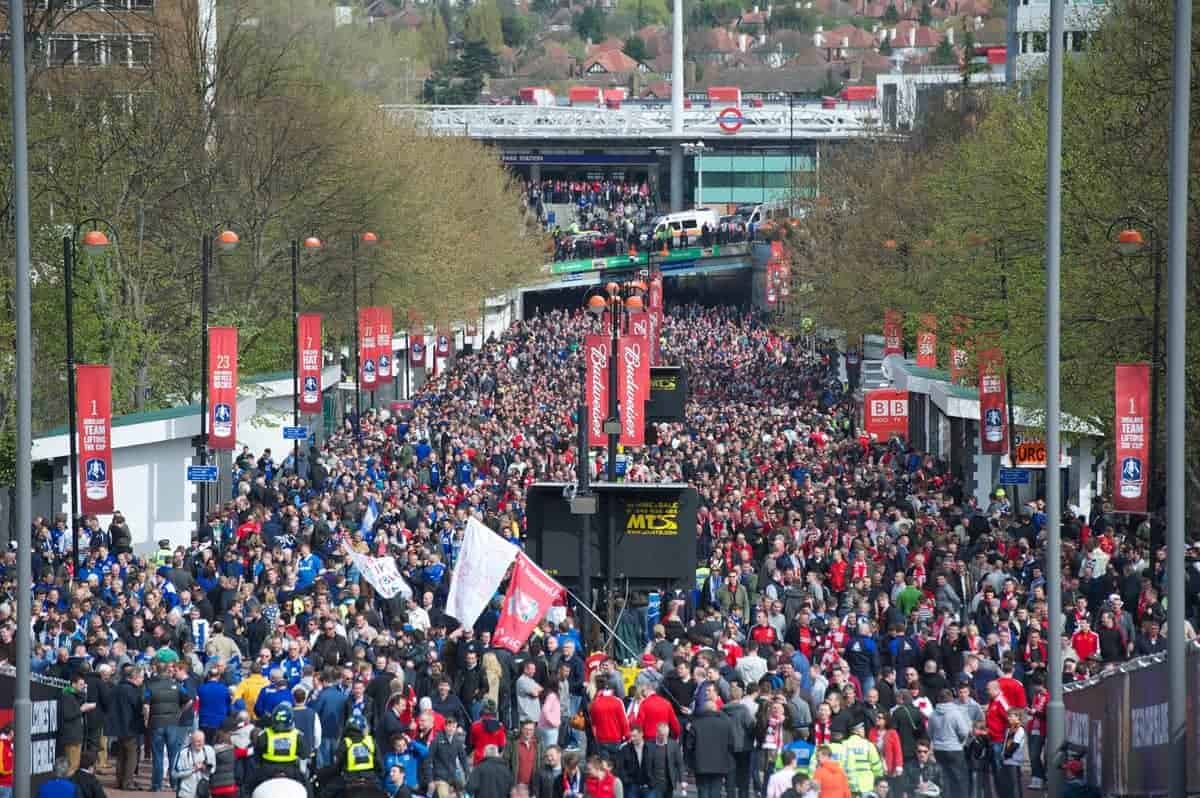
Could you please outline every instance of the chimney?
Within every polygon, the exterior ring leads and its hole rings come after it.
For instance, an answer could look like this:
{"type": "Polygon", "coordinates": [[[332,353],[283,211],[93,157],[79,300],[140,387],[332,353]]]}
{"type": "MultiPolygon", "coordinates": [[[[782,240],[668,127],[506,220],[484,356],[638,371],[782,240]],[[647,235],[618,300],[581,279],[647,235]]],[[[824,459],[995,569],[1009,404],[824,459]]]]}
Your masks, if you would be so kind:
{"type": "Polygon", "coordinates": [[[916,40],[916,26],[911,26],[908,31],[908,48],[915,48],[916,40]]]}
{"type": "Polygon", "coordinates": [[[955,42],[955,32],[953,26],[949,26],[945,31],[945,35],[948,40],[948,42],[952,47],[955,42]]]}

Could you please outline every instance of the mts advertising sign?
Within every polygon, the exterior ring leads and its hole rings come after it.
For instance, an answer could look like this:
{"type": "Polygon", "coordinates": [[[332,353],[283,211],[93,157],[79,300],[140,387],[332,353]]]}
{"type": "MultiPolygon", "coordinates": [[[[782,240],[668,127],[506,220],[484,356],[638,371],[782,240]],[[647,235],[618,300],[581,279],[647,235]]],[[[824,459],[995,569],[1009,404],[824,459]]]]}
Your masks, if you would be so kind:
{"type": "Polygon", "coordinates": [[[297,368],[300,391],[299,406],[300,411],[306,413],[316,413],[322,411],[321,390],[322,368],[323,363],[322,350],[322,320],[319,314],[301,314],[298,319],[298,340],[297,345],[298,359],[297,368]]]}
{"type": "Polygon", "coordinates": [[[236,445],[238,368],[237,362],[238,346],[237,328],[232,327],[209,327],[209,419],[208,444],[212,449],[233,450],[236,445]]]}
{"type": "Polygon", "coordinates": [[[620,407],[620,443],[627,447],[645,445],[645,404],[649,396],[650,370],[648,341],[641,336],[627,335],[620,337],[618,344],[618,392],[620,407]]]}
{"type": "Polygon", "coordinates": [[[607,437],[604,431],[604,423],[607,416],[609,399],[608,390],[608,367],[609,339],[606,335],[593,334],[585,336],[584,353],[586,371],[586,399],[588,443],[589,447],[603,447],[607,445],[607,437]]]}
{"type": "Polygon", "coordinates": [[[1114,424],[1115,442],[1114,507],[1118,512],[1146,513],[1148,509],[1148,482],[1150,478],[1149,398],[1150,366],[1146,363],[1117,364],[1115,368],[1115,413],[1114,424]]]}
{"type": "Polygon", "coordinates": [[[86,514],[112,514],[114,507],[112,476],[112,460],[110,434],[112,417],[111,408],[111,367],[99,365],[81,365],[76,367],[76,393],[77,397],[79,457],[77,464],[82,491],[80,497],[80,510],[86,514]]]}
{"type": "Polygon", "coordinates": [[[908,439],[908,411],[909,403],[907,391],[880,389],[868,392],[864,396],[864,428],[870,434],[875,435],[879,441],[890,440],[893,436],[908,439]]]}
{"type": "Polygon", "coordinates": [[[1007,450],[1007,430],[1006,391],[1004,357],[1002,351],[996,348],[980,351],[978,356],[979,366],[978,388],[980,408],[980,451],[984,454],[1005,454],[1007,450]]]}

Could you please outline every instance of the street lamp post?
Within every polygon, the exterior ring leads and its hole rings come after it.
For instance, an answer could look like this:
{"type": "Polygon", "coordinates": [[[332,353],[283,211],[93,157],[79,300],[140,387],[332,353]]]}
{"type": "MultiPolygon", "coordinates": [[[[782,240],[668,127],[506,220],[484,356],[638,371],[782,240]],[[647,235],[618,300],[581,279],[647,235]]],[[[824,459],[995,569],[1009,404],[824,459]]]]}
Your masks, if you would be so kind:
{"type": "MultiPolygon", "coordinates": [[[[113,241],[117,239],[117,229],[105,219],[90,218],[73,225],[70,234],[63,236],[64,288],[65,298],[64,318],[66,329],[66,355],[68,418],[70,514],[69,524],[72,540],[72,574],[79,566],[79,520],[77,417],[75,378],[76,374],[73,321],[74,311],[73,280],[76,250],[80,243],[79,230],[93,223],[103,223],[112,234],[113,241]]],[[[99,229],[90,229],[82,235],[82,246],[89,255],[97,255],[106,251],[110,243],[109,236],[99,229]]]]}
{"type": "MultiPolygon", "coordinates": [[[[209,313],[209,279],[212,262],[214,238],[221,251],[228,252],[236,248],[239,243],[238,234],[227,228],[214,235],[214,229],[204,232],[201,241],[201,304],[200,336],[201,340],[200,419],[200,445],[197,452],[200,466],[208,463],[209,441],[208,418],[209,349],[208,333],[209,313]]],[[[200,481],[197,485],[197,540],[201,537],[208,510],[208,484],[200,481]]],[[[215,542],[220,553],[222,540],[215,542]]]]}
{"type": "MultiPolygon", "coordinates": [[[[291,242],[291,280],[292,302],[292,331],[293,353],[292,363],[293,381],[293,427],[300,427],[299,344],[299,332],[298,327],[299,311],[298,276],[301,247],[307,252],[314,253],[322,248],[322,242],[317,236],[309,236],[302,241],[295,239],[291,242]]],[[[293,469],[299,477],[299,454],[300,440],[293,439],[293,469]]]]}
{"type": "Polygon", "coordinates": [[[703,155],[706,149],[706,145],[702,140],[694,143],[690,143],[682,145],[684,150],[689,154],[697,157],[697,193],[696,198],[693,204],[693,208],[699,209],[704,207],[703,190],[703,155]]]}
{"type": "Polygon", "coordinates": [[[369,248],[373,248],[378,242],[378,237],[376,233],[369,231],[359,231],[353,237],[351,243],[353,312],[355,379],[355,427],[356,437],[361,438],[361,367],[359,345],[359,337],[360,333],[358,323],[359,311],[358,288],[358,255],[360,243],[369,248]]]}
{"type": "MultiPolygon", "coordinates": [[[[1134,257],[1147,250],[1151,259],[1153,271],[1153,302],[1152,315],[1150,425],[1151,457],[1151,477],[1149,491],[1149,509],[1152,516],[1161,506],[1161,459],[1158,444],[1159,414],[1159,389],[1162,364],[1160,349],[1161,329],[1161,298],[1163,255],[1162,242],[1156,227],[1147,219],[1134,215],[1118,217],[1110,226],[1106,238],[1114,243],[1119,254],[1124,257],[1134,257]],[[1144,239],[1141,229],[1146,229],[1150,242],[1144,239]]],[[[1156,537],[1156,525],[1151,523],[1152,539],[1156,537]]]]}

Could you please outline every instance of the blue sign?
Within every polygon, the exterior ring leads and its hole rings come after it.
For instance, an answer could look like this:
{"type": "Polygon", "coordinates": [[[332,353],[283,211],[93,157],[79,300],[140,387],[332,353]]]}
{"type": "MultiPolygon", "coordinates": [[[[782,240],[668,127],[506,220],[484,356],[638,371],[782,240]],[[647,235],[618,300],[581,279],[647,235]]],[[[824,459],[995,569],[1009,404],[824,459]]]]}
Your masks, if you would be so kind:
{"type": "Polygon", "coordinates": [[[636,165],[657,163],[658,157],[653,154],[584,153],[522,153],[506,152],[501,154],[502,164],[541,164],[584,165],[636,165]]]}
{"type": "Polygon", "coordinates": [[[308,428],[301,426],[295,427],[283,427],[283,436],[284,440],[306,440],[308,436],[308,428]]]}
{"type": "Polygon", "coordinates": [[[1030,484],[1030,473],[1028,470],[1019,468],[1001,468],[999,472],[999,483],[1003,485],[1026,485],[1030,484]]]}
{"type": "Polygon", "coordinates": [[[217,481],[218,477],[218,465],[193,465],[187,467],[187,480],[194,483],[201,482],[212,483],[217,481]]]}

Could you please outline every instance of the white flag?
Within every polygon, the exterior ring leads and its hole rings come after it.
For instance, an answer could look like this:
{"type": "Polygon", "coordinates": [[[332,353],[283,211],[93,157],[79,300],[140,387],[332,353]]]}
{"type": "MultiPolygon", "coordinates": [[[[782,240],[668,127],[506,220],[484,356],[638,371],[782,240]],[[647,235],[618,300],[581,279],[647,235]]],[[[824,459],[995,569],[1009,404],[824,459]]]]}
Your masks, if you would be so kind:
{"type": "Polygon", "coordinates": [[[450,585],[446,612],[457,620],[464,627],[472,627],[496,592],[518,552],[517,548],[472,517],[468,522],[463,543],[450,585]]]}
{"type": "Polygon", "coordinates": [[[354,551],[347,546],[347,551],[355,567],[371,585],[379,596],[385,599],[390,599],[398,593],[406,600],[412,597],[413,591],[398,571],[393,557],[371,557],[354,551]]]}

